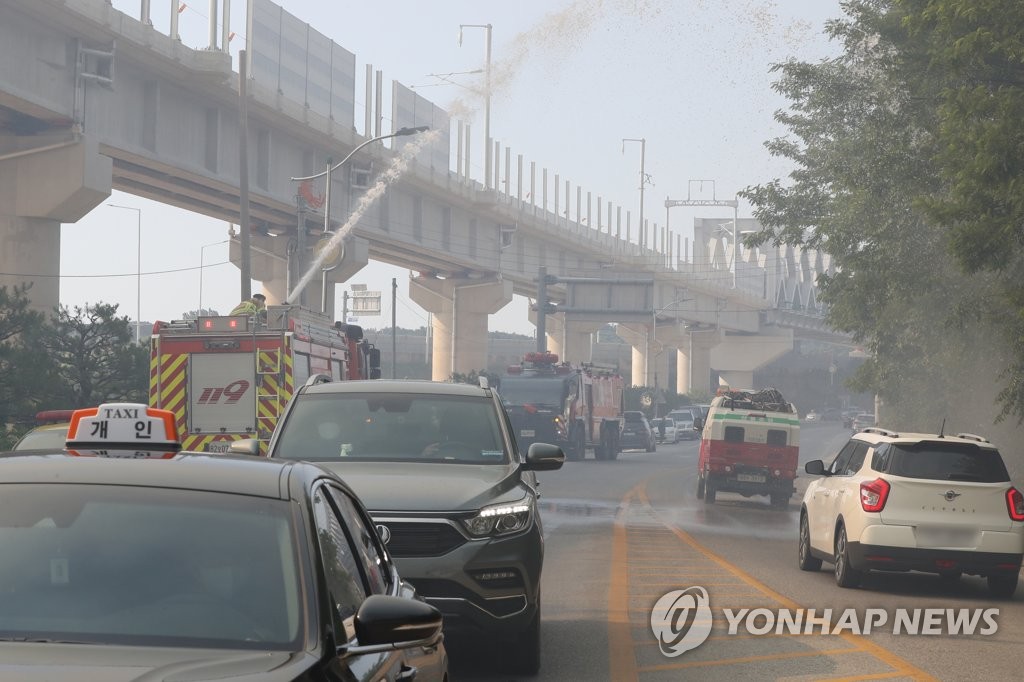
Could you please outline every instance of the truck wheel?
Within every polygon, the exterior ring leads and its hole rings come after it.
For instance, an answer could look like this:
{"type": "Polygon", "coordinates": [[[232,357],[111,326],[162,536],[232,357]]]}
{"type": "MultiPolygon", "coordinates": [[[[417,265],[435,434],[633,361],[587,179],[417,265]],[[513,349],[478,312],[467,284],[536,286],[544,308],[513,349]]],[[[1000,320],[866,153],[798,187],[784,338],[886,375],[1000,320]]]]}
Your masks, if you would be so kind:
{"type": "Polygon", "coordinates": [[[705,485],[704,504],[714,504],[716,499],[716,493],[717,493],[714,480],[710,477],[705,480],[705,485]]]}
{"type": "Polygon", "coordinates": [[[579,440],[578,433],[578,429],[575,429],[570,435],[569,441],[565,449],[566,458],[571,461],[576,461],[581,459],[581,452],[578,446],[579,440]]]}
{"type": "Polygon", "coordinates": [[[697,499],[704,499],[705,495],[705,480],[703,475],[699,475],[697,485],[697,499]]]}

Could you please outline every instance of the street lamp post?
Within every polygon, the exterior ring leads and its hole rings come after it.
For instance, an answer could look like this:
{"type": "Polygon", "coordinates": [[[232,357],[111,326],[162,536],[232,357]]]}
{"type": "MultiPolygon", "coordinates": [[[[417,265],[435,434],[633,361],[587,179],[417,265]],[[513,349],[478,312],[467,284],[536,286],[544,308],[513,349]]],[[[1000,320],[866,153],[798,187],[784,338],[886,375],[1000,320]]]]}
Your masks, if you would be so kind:
{"type": "Polygon", "coordinates": [[[109,203],[107,205],[111,207],[127,210],[131,210],[137,212],[137,271],[136,275],[137,281],[137,297],[135,333],[135,340],[136,344],[140,344],[141,308],[141,208],[109,203]]]}
{"type": "Polygon", "coordinates": [[[229,242],[231,240],[227,239],[207,244],[201,246],[201,253],[199,277],[199,302],[198,313],[202,314],[203,283],[204,265],[204,255],[205,249],[211,246],[222,244],[229,242]]]}
{"type": "Polygon", "coordinates": [[[484,124],[485,150],[485,189],[491,189],[492,155],[492,148],[490,130],[491,86],[491,48],[492,24],[460,24],[459,31],[459,45],[462,45],[463,28],[484,28],[486,33],[485,43],[485,120],[484,124]]]}
{"type": "Polygon", "coordinates": [[[647,182],[647,177],[645,171],[645,154],[646,142],[645,138],[622,138],[622,150],[624,154],[626,142],[639,142],[641,146],[640,175],[640,185],[639,189],[640,193],[639,219],[638,228],[638,240],[641,247],[646,246],[646,237],[644,221],[644,193],[647,182]]]}
{"type": "MultiPolygon", "coordinates": [[[[372,143],[390,138],[417,134],[429,130],[429,126],[419,126],[417,127],[404,127],[390,134],[376,136],[366,140],[351,150],[339,163],[332,165],[332,159],[327,159],[327,169],[321,173],[302,177],[290,177],[291,181],[300,182],[313,180],[326,176],[326,181],[324,211],[324,234],[330,233],[331,220],[330,216],[331,206],[330,192],[332,177],[332,173],[347,163],[358,151],[372,143]]],[[[330,269],[324,269],[322,279],[322,289],[321,312],[326,314],[326,301],[327,273],[330,269]]],[[[300,271],[302,267],[303,254],[299,253],[300,271]]],[[[300,225],[298,229],[302,230],[305,226],[300,225]]]]}

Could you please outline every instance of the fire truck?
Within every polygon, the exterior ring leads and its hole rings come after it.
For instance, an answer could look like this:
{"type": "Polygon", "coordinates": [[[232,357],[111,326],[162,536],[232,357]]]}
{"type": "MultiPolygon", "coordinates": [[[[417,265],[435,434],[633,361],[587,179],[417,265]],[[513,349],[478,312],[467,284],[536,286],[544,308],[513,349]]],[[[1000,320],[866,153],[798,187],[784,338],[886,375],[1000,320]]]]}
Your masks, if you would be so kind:
{"type": "Polygon", "coordinates": [[[519,446],[525,451],[533,442],[544,442],[559,445],[571,461],[585,459],[587,448],[593,448],[597,460],[615,460],[619,454],[624,404],[624,379],[613,370],[589,364],[574,367],[568,363],[559,363],[557,354],[545,352],[527,353],[521,363],[507,367],[506,376],[501,377],[498,390],[509,414],[519,446]]]}
{"type": "Polygon", "coordinates": [[[370,379],[380,378],[380,351],[364,339],[361,327],[331,321],[328,316],[295,306],[268,306],[265,319],[259,316],[200,316],[195,319],[155,323],[151,344],[149,404],[154,407],[173,411],[184,450],[225,453],[234,440],[257,438],[262,455],[282,413],[296,386],[301,386],[313,375],[326,375],[335,380],[370,379]]]}

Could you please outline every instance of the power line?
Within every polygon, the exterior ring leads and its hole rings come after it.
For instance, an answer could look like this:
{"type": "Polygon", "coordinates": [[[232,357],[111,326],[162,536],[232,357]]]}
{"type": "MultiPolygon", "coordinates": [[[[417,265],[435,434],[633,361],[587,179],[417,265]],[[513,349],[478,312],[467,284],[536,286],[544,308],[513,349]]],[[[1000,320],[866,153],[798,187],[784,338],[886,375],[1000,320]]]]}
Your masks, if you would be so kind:
{"type": "Polygon", "coordinates": [[[116,277],[131,277],[154,275],[170,274],[193,271],[208,268],[230,264],[230,260],[224,262],[205,264],[201,266],[196,266],[174,269],[155,271],[123,273],[80,275],[19,273],[0,272],[0,276],[19,277],[32,279],[53,278],[74,278],[78,279],[116,277]]]}

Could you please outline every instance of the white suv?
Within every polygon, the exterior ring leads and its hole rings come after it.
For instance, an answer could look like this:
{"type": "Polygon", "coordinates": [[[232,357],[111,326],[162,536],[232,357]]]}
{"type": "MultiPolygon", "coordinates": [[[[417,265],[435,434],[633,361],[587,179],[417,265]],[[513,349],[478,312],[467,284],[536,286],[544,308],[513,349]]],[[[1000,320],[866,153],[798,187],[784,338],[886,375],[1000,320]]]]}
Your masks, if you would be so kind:
{"type": "Polygon", "coordinates": [[[983,437],[962,433],[955,436],[896,432],[870,426],[855,434],[827,467],[818,459],[805,464],[806,473],[822,477],[810,483],[803,498],[800,519],[798,560],[801,570],[818,571],[823,560],[834,563],[835,578],[839,587],[856,587],[866,570],[930,572],[954,581],[964,573],[986,576],[991,593],[1000,597],[1011,597],[1016,589],[1024,551],[1024,495],[1012,485],[999,451],[983,437]]]}

